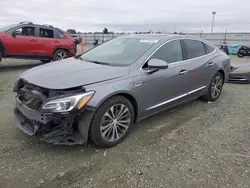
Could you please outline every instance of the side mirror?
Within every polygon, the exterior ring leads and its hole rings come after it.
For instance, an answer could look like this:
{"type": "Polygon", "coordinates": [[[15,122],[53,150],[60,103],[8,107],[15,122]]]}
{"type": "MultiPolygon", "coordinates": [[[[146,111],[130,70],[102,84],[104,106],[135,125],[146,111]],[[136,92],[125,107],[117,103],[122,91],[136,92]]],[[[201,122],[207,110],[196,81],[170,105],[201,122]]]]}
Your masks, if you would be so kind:
{"type": "Polygon", "coordinates": [[[168,63],[165,61],[158,59],[152,59],[148,61],[148,67],[151,69],[167,69],[168,67],[168,63]]]}
{"type": "Polygon", "coordinates": [[[14,30],[12,33],[13,38],[14,37],[16,36],[16,32],[14,30]]]}

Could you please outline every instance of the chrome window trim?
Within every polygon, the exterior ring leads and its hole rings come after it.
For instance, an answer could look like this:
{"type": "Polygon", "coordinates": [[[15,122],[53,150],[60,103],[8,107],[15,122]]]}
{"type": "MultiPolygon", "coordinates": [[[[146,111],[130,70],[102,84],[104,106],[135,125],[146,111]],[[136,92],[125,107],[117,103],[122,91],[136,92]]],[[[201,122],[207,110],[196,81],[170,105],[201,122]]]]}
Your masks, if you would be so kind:
{"type": "MultiPolygon", "coordinates": [[[[177,64],[185,62],[192,60],[201,58],[212,54],[215,53],[216,49],[216,48],[213,47],[209,44],[203,40],[191,38],[186,37],[188,38],[178,38],[170,39],[166,41],[155,49],[146,59],[142,65],[140,69],[141,70],[145,70],[142,68],[145,64],[155,52],[159,50],[162,46],[169,42],[177,40],[184,40],[186,39],[191,40],[195,40],[200,42],[205,43],[214,49],[214,51],[210,53],[206,54],[205,55],[193,58],[181,61],[177,61],[177,62],[170,63],[171,65],[173,64],[177,64]]],[[[204,47],[205,49],[205,46],[204,47]]]]}
{"type": "Polygon", "coordinates": [[[191,91],[179,96],[173,98],[166,101],[160,103],[156,105],[150,107],[145,110],[150,110],[161,106],[174,101],[189,95],[198,91],[206,88],[206,86],[202,86],[204,87],[201,87],[191,91]]]}

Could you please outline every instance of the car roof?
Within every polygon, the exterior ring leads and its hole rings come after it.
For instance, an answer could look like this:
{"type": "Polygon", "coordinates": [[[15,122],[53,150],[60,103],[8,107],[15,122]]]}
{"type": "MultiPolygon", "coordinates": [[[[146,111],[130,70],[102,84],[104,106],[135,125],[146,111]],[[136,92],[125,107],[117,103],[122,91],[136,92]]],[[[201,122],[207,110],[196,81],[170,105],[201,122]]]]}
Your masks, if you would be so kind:
{"type": "Polygon", "coordinates": [[[196,39],[201,40],[200,38],[187,35],[170,34],[130,34],[128,35],[127,35],[119,37],[120,38],[128,38],[145,39],[149,39],[162,40],[179,39],[183,38],[196,39]]]}
{"type": "Polygon", "coordinates": [[[66,32],[62,30],[62,29],[51,26],[53,25],[43,24],[45,25],[39,24],[35,24],[31,22],[21,22],[17,24],[16,23],[15,27],[23,26],[38,27],[48,29],[53,29],[57,30],[61,32],[66,32]]]}

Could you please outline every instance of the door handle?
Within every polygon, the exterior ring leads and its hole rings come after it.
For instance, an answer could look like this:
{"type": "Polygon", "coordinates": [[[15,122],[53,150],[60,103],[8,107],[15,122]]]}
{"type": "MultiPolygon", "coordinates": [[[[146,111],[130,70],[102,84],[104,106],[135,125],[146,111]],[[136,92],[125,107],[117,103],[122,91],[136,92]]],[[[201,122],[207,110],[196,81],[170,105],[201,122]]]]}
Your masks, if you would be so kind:
{"type": "Polygon", "coordinates": [[[211,67],[215,64],[213,62],[209,62],[207,66],[210,67],[211,67]]]}
{"type": "Polygon", "coordinates": [[[187,70],[181,70],[179,73],[179,75],[185,75],[187,72],[187,70]]]}
{"type": "Polygon", "coordinates": [[[53,42],[55,43],[60,43],[57,41],[57,40],[53,42]]]}
{"type": "Polygon", "coordinates": [[[32,39],[31,38],[30,42],[36,42],[36,40],[32,39]]]}

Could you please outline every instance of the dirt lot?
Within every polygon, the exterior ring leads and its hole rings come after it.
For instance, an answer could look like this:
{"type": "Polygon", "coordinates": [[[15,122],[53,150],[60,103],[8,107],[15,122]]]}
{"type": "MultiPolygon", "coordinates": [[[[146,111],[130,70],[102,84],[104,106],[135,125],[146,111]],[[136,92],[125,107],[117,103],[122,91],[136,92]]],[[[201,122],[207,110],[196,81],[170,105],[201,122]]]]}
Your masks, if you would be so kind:
{"type": "MultiPolygon", "coordinates": [[[[6,60],[0,67],[0,184],[0,188],[25,188],[38,187],[55,188],[59,187],[68,188],[79,187],[84,188],[95,187],[99,188],[128,187],[138,187],[151,188],[155,187],[178,188],[200,188],[204,187],[219,188],[229,187],[234,188],[250,188],[250,117],[250,85],[240,85],[226,84],[220,99],[216,103],[209,104],[198,100],[171,111],[162,113],[146,120],[135,126],[126,140],[116,147],[106,150],[99,150],[92,146],[55,146],[41,142],[24,134],[16,127],[13,114],[14,102],[13,84],[20,73],[39,64],[35,61],[17,60],[6,60]]],[[[232,64],[250,62],[249,58],[240,59],[232,56],[232,64]]]]}

